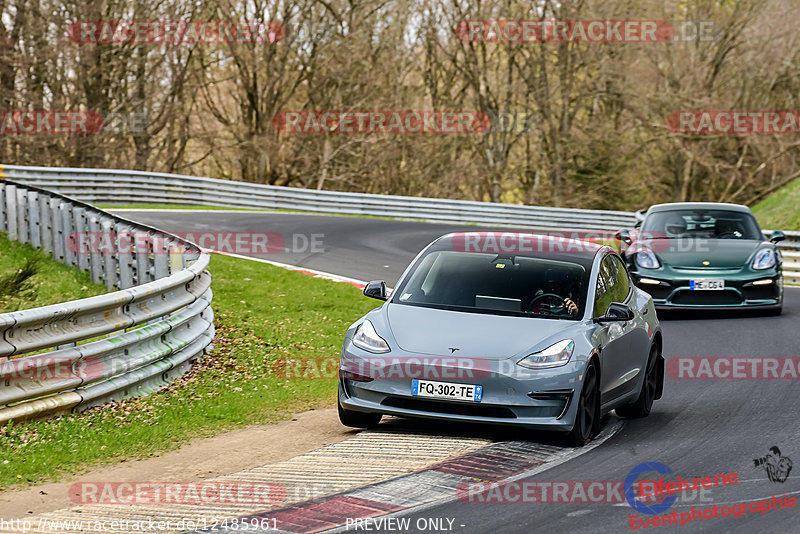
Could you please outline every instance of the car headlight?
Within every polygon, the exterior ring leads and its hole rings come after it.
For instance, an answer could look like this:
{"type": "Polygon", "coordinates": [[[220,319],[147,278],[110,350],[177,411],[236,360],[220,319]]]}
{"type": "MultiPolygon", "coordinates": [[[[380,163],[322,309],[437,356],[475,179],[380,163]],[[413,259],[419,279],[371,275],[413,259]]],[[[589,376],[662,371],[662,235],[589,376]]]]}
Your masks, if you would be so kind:
{"type": "Polygon", "coordinates": [[[541,351],[529,355],[518,362],[518,365],[534,369],[538,369],[562,366],[568,363],[573,352],[575,344],[573,340],[567,339],[556,343],[541,351]]]}
{"type": "Polygon", "coordinates": [[[775,254],[773,250],[769,248],[765,248],[758,251],[756,254],[752,263],[752,268],[756,270],[761,270],[766,269],[772,267],[776,264],[776,259],[775,254]]]}
{"type": "Polygon", "coordinates": [[[383,353],[391,351],[388,344],[383,338],[378,335],[373,325],[369,320],[365,320],[357,329],[353,337],[353,344],[360,348],[372,352],[383,353]]]}
{"type": "Polygon", "coordinates": [[[641,250],[636,253],[635,257],[635,261],[638,266],[642,268],[649,269],[658,269],[661,265],[658,259],[652,251],[646,250],[641,250]]]}

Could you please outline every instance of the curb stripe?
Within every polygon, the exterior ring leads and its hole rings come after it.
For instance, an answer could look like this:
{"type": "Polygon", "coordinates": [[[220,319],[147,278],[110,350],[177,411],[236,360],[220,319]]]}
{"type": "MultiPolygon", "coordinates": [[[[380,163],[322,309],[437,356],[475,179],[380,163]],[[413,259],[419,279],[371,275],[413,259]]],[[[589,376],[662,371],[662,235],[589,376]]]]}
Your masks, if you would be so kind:
{"type": "MultiPolygon", "coordinates": [[[[557,465],[587,452],[600,445],[620,429],[623,425],[619,422],[609,425],[590,445],[577,449],[572,449],[521,441],[510,441],[494,443],[480,449],[415,472],[357,488],[318,500],[299,503],[284,508],[251,515],[247,518],[276,519],[278,530],[299,534],[344,532],[349,529],[347,520],[374,518],[378,516],[393,517],[456,500],[460,485],[467,482],[482,481],[500,482],[523,478],[557,465]],[[385,506],[386,512],[376,511],[385,506]],[[319,524],[328,524],[321,530],[319,524]],[[328,503],[337,503],[334,508],[328,503]]],[[[254,532],[269,532],[267,529],[254,532]]],[[[226,532],[230,530],[217,529],[226,532]]]]}

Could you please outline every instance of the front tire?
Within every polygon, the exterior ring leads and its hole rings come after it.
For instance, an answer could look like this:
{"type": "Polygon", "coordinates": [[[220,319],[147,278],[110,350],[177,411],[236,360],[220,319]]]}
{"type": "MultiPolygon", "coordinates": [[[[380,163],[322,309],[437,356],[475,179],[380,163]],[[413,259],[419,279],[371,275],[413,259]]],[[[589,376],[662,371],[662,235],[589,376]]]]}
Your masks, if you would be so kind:
{"type": "Polygon", "coordinates": [[[659,380],[663,380],[658,364],[660,359],[658,352],[658,347],[654,344],[651,348],[648,360],[647,369],[640,393],[636,401],[629,405],[623,406],[616,409],[617,414],[626,418],[639,418],[648,416],[651,411],[654,400],[657,398],[659,389],[659,380]]]}
{"type": "Polygon", "coordinates": [[[599,430],[600,422],[599,378],[595,365],[590,363],[587,367],[580,396],[574,425],[568,436],[568,441],[574,446],[579,447],[588,443],[599,430]]]}
{"type": "Polygon", "coordinates": [[[365,429],[372,428],[378,425],[382,417],[382,414],[376,413],[358,412],[344,409],[337,401],[338,414],[340,422],[345,426],[365,429]]]}

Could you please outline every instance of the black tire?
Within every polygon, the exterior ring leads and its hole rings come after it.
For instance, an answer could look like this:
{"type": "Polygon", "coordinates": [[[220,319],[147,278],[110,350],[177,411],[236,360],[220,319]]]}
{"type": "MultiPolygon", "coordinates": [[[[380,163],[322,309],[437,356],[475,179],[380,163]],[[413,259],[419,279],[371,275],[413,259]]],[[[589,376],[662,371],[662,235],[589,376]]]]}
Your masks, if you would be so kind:
{"type": "Polygon", "coordinates": [[[575,423],[572,430],[568,433],[568,442],[572,445],[578,447],[582,446],[588,443],[599,430],[601,417],[600,410],[599,385],[599,378],[595,364],[588,364],[583,382],[583,386],[579,397],[575,423]]]}
{"type": "Polygon", "coordinates": [[[382,414],[376,413],[358,412],[344,409],[341,404],[337,402],[339,421],[345,426],[356,428],[372,428],[378,425],[382,417],[382,414]]]}
{"type": "Polygon", "coordinates": [[[659,360],[658,347],[654,344],[651,348],[648,360],[646,374],[638,398],[631,404],[617,408],[616,411],[618,415],[627,418],[639,418],[648,416],[650,414],[654,400],[657,398],[659,389],[659,381],[662,380],[658,364],[659,360]]]}

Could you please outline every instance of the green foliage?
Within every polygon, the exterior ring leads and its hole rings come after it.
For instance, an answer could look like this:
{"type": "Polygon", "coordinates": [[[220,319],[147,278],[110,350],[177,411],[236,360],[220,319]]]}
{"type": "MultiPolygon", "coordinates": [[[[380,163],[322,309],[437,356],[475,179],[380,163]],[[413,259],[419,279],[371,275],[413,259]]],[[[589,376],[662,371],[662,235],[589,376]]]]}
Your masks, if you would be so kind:
{"type": "Polygon", "coordinates": [[[792,231],[800,231],[800,179],[797,179],[767,197],[752,208],[762,228],[775,230],[792,231]]]}

